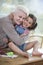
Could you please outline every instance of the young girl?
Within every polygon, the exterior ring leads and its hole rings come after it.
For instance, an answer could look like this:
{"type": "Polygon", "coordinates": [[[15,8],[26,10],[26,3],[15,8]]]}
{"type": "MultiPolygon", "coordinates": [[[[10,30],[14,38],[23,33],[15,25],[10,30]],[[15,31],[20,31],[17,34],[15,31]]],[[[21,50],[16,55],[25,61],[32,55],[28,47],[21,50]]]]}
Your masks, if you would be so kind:
{"type": "MultiPolygon", "coordinates": [[[[32,14],[28,14],[30,15],[23,21],[25,22],[21,22],[23,23],[19,25],[17,24],[16,23],[15,29],[16,31],[21,37],[26,35],[30,33],[29,32],[30,30],[34,30],[37,25],[37,23],[32,20],[32,14]]],[[[35,19],[34,18],[34,20],[35,20],[35,19]]]]}
{"type": "Polygon", "coordinates": [[[29,29],[26,28],[21,25],[16,25],[15,28],[16,32],[22,37],[28,34],[29,33],[29,29]]]}

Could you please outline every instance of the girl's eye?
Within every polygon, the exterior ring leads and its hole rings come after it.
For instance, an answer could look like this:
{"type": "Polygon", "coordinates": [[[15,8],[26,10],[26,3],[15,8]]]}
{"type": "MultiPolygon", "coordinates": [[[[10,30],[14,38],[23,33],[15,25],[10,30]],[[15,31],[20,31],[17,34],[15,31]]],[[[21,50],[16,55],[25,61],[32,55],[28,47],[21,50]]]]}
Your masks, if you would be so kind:
{"type": "Polygon", "coordinates": [[[30,21],[29,24],[32,24],[30,21]]]}

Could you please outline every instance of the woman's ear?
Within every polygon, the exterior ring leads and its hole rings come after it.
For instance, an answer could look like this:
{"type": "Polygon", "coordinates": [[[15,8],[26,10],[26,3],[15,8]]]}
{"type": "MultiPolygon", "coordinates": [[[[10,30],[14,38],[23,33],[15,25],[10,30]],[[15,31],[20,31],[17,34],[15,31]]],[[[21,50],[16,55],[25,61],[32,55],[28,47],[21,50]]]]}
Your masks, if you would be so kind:
{"type": "Polygon", "coordinates": [[[9,16],[12,21],[14,16],[14,15],[13,11],[9,16]]]}

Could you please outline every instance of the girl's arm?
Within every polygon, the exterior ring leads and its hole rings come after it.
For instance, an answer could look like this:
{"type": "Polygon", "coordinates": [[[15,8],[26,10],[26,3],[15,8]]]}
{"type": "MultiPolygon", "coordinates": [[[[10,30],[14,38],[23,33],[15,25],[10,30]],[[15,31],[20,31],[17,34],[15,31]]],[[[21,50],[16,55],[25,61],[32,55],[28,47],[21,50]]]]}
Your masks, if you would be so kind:
{"type": "Polygon", "coordinates": [[[23,34],[19,35],[22,37],[25,36],[29,34],[29,30],[25,30],[23,34]]]}

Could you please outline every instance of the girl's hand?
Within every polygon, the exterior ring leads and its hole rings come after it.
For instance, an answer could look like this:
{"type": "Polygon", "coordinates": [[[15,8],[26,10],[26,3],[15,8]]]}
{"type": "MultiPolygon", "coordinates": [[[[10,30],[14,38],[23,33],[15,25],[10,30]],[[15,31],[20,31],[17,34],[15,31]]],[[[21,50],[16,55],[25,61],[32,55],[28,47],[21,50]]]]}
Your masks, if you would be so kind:
{"type": "Polygon", "coordinates": [[[24,32],[24,36],[25,35],[29,34],[29,30],[25,30],[24,32]]]}

